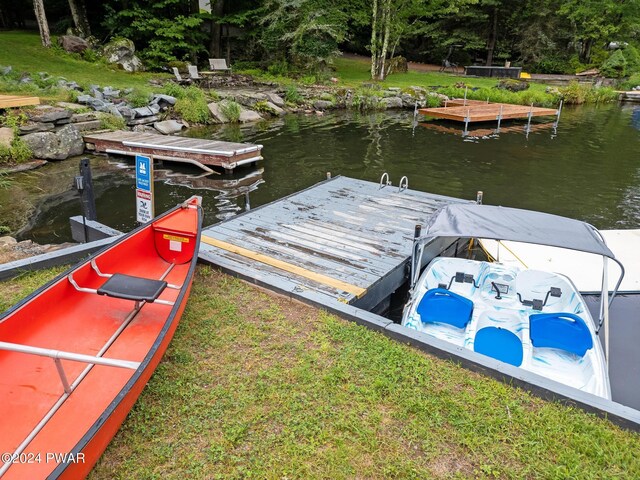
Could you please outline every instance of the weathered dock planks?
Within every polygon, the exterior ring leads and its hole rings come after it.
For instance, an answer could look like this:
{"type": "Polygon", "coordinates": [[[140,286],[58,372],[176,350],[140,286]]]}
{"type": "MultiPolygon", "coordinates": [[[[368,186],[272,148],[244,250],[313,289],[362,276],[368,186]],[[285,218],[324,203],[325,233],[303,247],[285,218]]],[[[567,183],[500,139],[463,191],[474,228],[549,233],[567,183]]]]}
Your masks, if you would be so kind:
{"type": "Polygon", "coordinates": [[[615,92],[619,94],[619,100],[625,102],[623,101],[632,102],[640,102],[640,91],[617,91],[615,92]]]}
{"type": "Polygon", "coordinates": [[[303,297],[321,305],[345,303],[372,310],[404,282],[406,264],[410,258],[415,224],[425,224],[435,210],[444,204],[465,201],[458,199],[409,190],[398,191],[398,187],[389,186],[382,188],[374,183],[342,177],[336,177],[297,193],[207,228],[203,231],[200,258],[242,278],[296,296],[303,297]]]}
{"type": "Polygon", "coordinates": [[[96,152],[131,156],[140,155],[150,155],[157,159],[191,164],[196,165],[208,172],[214,171],[209,167],[218,167],[230,171],[244,164],[253,163],[263,159],[261,155],[262,145],[257,144],[237,143],[186,137],[124,131],[85,135],[84,142],[95,145],[96,152]]]}
{"type": "Polygon", "coordinates": [[[445,107],[419,109],[418,112],[428,117],[432,117],[437,118],[462,122],[481,122],[525,118],[544,116],[558,116],[558,110],[554,109],[528,106],[499,103],[473,102],[467,100],[468,105],[464,106],[459,105],[460,100],[454,100],[454,106],[450,106],[451,102],[445,107]]]}
{"type": "Polygon", "coordinates": [[[26,106],[39,105],[40,101],[38,97],[17,96],[13,95],[0,95],[0,109],[3,109],[15,107],[26,106]]]}

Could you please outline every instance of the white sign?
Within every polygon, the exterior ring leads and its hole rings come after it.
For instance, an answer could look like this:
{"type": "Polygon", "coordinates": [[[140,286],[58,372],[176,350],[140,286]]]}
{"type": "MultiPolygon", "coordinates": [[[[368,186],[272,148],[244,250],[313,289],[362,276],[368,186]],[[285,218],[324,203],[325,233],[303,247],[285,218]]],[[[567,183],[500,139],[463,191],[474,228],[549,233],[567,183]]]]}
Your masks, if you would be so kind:
{"type": "Polygon", "coordinates": [[[141,223],[146,223],[150,221],[154,218],[153,183],[153,162],[151,158],[146,156],[136,155],[136,203],[137,221],[141,223]]]}
{"type": "Polygon", "coordinates": [[[141,223],[146,223],[152,220],[154,216],[153,211],[153,205],[152,196],[151,192],[146,191],[141,189],[136,189],[136,203],[137,221],[141,223]]]}

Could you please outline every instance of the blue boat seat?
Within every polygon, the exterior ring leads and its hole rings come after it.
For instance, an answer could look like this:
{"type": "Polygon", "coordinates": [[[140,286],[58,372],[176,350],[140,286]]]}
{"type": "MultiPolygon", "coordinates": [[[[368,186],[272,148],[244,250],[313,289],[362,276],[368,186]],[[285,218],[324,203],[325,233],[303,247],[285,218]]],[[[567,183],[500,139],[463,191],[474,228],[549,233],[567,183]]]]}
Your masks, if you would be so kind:
{"type": "Polygon", "coordinates": [[[531,341],[534,347],[546,347],[559,349],[573,353],[581,357],[585,355],[587,350],[593,347],[593,342],[591,334],[587,326],[582,318],[572,313],[561,312],[557,313],[534,314],[529,316],[530,326],[530,335],[531,341]]]}
{"type": "Polygon", "coordinates": [[[504,328],[490,326],[482,328],[476,333],[474,344],[474,351],[518,367],[522,364],[523,356],[523,347],[520,338],[512,332],[504,328]]]}
{"type": "Polygon", "coordinates": [[[422,322],[429,323],[441,323],[448,324],[461,329],[465,328],[470,321],[473,311],[473,302],[463,296],[442,288],[434,288],[427,291],[422,298],[416,310],[421,318],[422,322]]]}

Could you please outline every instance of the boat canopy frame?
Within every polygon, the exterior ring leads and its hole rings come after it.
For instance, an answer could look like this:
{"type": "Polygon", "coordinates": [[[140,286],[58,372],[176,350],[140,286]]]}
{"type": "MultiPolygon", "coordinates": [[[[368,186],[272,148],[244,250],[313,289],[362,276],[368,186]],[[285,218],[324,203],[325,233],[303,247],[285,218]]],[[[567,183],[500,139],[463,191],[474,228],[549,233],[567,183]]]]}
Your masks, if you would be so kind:
{"type": "Polygon", "coordinates": [[[624,267],[607,245],[603,236],[594,226],[582,221],[546,213],[514,208],[473,203],[448,204],[437,210],[426,225],[423,234],[421,225],[416,225],[412,251],[410,278],[410,290],[412,294],[420,275],[424,246],[437,237],[462,238],[484,238],[501,241],[505,240],[563,248],[603,256],[603,268],[600,310],[596,334],[600,333],[600,327],[605,326],[606,345],[605,349],[608,357],[608,325],[609,309],[618,291],[625,273],[624,267]],[[608,285],[608,259],[613,260],[620,268],[621,272],[613,291],[609,294],[608,285]]]}

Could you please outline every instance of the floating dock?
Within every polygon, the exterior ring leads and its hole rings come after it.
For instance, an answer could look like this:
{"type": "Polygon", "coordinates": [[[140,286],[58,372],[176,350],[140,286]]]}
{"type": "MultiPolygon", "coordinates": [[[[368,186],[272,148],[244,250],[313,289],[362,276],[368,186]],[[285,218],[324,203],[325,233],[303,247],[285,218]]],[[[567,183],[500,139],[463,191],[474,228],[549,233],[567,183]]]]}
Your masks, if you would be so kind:
{"type": "Polygon", "coordinates": [[[0,109],[4,109],[9,108],[25,106],[39,105],[40,101],[38,97],[17,96],[11,95],[0,95],[0,109]]]}
{"type": "Polygon", "coordinates": [[[529,119],[533,117],[544,116],[559,116],[559,109],[555,109],[500,103],[491,103],[467,100],[465,105],[460,105],[461,100],[457,100],[452,103],[450,100],[445,107],[419,109],[418,112],[423,115],[436,118],[468,123],[471,122],[479,122],[496,121],[512,119],[529,119]]]}
{"type": "Polygon", "coordinates": [[[640,102],[640,91],[616,91],[619,95],[619,100],[625,102],[640,102]]]}
{"type": "MultiPolygon", "coordinates": [[[[275,290],[307,299],[320,305],[349,304],[368,310],[378,310],[389,295],[406,281],[406,266],[410,260],[415,225],[426,223],[437,208],[449,203],[467,201],[459,199],[392,187],[344,177],[335,177],[300,192],[242,214],[204,229],[201,241],[200,258],[232,274],[275,290]]],[[[433,248],[446,248],[445,239],[442,246],[434,244],[433,248]]]]}
{"type": "Polygon", "coordinates": [[[242,165],[256,162],[263,159],[261,155],[262,145],[243,143],[236,143],[203,139],[177,136],[125,131],[114,131],[105,133],[85,135],[84,141],[95,146],[96,152],[128,156],[144,155],[153,157],[154,159],[193,164],[212,174],[212,167],[219,167],[228,172],[242,165]]]}

